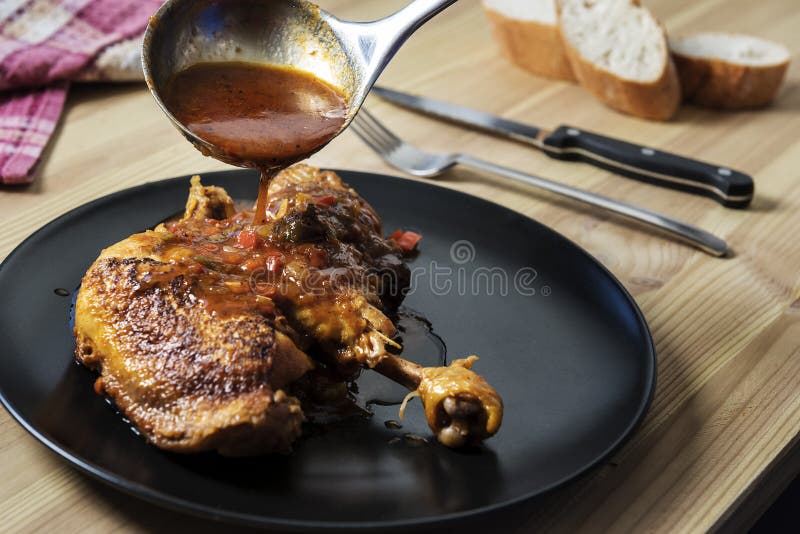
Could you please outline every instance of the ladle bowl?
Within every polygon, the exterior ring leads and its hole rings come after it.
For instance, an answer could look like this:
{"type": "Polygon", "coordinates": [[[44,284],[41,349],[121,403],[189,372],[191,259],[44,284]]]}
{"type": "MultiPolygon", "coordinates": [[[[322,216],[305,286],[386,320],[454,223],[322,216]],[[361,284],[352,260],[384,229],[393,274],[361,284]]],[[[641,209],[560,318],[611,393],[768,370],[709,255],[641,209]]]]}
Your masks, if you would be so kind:
{"type": "MultiPolygon", "coordinates": [[[[252,162],[244,161],[194,134],[171,113],[162,99],[166,85],[173,75],[197,63],[235,61],[287,66],[308,72],[341,90],[345,96],[347,108],[346,118],[337,135],[347,127],[360,108],[373,84],[398,49],[416,29],[457,0],[416,0],[393,15],[371,22],[343,21],[305,0],[168,0],[151,18],[144,37],[142,59],[146,82],[157,103],[183,135],[203,153],[237,166],[252,167],[252,162]]],[[[297,159],[303,159],[320,149],[323,145],[297,159]]]]}

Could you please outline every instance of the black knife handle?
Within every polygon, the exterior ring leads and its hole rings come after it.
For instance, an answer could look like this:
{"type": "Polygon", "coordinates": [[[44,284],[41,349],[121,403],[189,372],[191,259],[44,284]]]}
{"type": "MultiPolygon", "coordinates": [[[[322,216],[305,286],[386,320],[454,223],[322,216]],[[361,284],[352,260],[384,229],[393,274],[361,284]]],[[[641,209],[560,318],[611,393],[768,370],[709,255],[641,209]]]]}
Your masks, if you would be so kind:
{"type": "Polygon", "coordinates": [[[581,160],[612,172],[650,183],[710,197],[727,207],[742,208],[747,207],[753,198],[754,186],[752,177],[737,171],[607,137],[569,126],[561,126],[543,140],[543,148],[550,157],[567,160],[581,160]]]}

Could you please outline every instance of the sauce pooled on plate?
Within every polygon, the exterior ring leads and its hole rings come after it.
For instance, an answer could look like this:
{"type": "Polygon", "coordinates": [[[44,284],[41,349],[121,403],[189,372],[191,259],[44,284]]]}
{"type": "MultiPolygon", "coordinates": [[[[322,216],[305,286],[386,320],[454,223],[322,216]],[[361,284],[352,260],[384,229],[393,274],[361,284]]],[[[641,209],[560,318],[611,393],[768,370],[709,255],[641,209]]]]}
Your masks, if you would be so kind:
{"type": "Polygon", "coordinates": [[[330,141],[345,122],[347,107],[345,97],[340,90],[309,73],[288,67],[244,62],[208,62],[194,65],[174,75],[165,86],[164,100],[171,113],[194,134],[221,149],[244,165],[259,169],[262,173],[254,224],[262,224],[266,220],[267,192],[269,182],[274,174],[330,141]]]}

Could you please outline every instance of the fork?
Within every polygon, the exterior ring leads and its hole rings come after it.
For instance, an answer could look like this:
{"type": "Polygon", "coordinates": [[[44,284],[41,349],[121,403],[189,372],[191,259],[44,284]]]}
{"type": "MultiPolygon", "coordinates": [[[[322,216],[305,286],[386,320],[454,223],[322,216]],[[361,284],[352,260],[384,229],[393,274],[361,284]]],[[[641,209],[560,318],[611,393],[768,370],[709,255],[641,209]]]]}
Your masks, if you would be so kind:
{"type": "Polygon", "coordinates": [[[389,130],[363,107],[350,125],[357,136],[388,163],[398,169],[415,176],[430,178],[438,177],[459,164],[496,174],[593,206],[598,207],[655,228],[714,256],[723,257],[728,253],[728,246],[724,240],[700,228],[652,211],[576,188],[498,165],[460,153],[433,153],[424,151],[402,140],[389,130]]]}

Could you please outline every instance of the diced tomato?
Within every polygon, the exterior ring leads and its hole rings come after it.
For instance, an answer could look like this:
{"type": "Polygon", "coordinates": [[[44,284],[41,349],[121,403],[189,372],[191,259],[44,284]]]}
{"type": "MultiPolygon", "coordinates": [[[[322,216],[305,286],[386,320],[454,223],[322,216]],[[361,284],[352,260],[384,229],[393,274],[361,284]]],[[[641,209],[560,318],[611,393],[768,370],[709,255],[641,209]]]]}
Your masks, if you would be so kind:
{"type": "Polygon", "coordinates": [[[273,252],[268,255],[266,261],[266,267],[268,271],[274,273],[280,270],[282,266],[283,262],[283,255],[279,252],[273,252]]]}
{"type": "Polygon", "coordinates": [[[335,197],[331,195],[330,195],[322,197],[316,200],[316,204],[322,206],[330,206],[334,204],[335,202],[335,197]]]}
{"type": "Polygon", "coordinates": [[[218,227],[214,226],[208,225],[203,227],[202,233],[207,236],[220,234],[222,232],[221,231],[218,227]]]}
{"type": "Polygon", "coordinates": [[[422,237],[419,233],[408,231],[403,233],[400,237],[396,239],[397,244],[402,250],[406,251],[410,251],[414,249],[422,237]]]}
{"type": "Polygon", "coordinates": [[[237,237],[237,244],[244,248],[255,248],[258,243],[258,237],[256,233],[252,230],[242,230],[237,237]]]}
{"type": "Polygon", "coordinates": [[[398,228],[398,229],[393,232],[393,233],[389,235],[388,239],[392,239],[396,241],[403,235],[403,231],[402,228],[398,228]]]}

